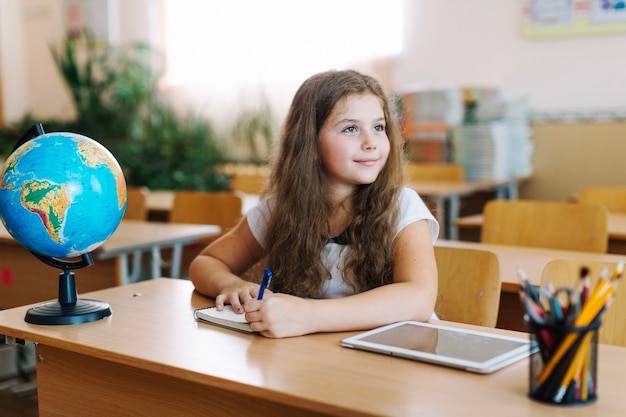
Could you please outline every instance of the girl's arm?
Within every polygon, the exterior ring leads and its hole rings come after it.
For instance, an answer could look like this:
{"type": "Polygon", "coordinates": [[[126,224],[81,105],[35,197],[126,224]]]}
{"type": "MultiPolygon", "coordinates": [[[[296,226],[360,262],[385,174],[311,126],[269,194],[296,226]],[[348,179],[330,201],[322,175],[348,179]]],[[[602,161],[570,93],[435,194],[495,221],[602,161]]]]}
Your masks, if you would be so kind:
{"type": "Polygon", "coordinates": [[[259,289],[258,284],[245,280],[239,277],[264,256],[264,251],[251,232],[245,217],[237,226],[206,247],[192,262],[189,269],[190,279],[198,292],[216,299],[217,310],[222,310],[224,304],[231,304],[235,311],[243,311],[242,304],[256,297],[259,289]]]}
{"type": "Polygon", "coordinates": [[[406,226],[395,239],[394,283],[351,296],[338,299],[308,300],[281,294],[270,294],[261,301],[251,300],[244,306],[253,330],[270,337],[285,337],[317,332],[329,332],[359,330],[364,330],[403,320],[427,321],[431,316],[436,302],[438,276],[429,226],[425,219],[406,226]]]}

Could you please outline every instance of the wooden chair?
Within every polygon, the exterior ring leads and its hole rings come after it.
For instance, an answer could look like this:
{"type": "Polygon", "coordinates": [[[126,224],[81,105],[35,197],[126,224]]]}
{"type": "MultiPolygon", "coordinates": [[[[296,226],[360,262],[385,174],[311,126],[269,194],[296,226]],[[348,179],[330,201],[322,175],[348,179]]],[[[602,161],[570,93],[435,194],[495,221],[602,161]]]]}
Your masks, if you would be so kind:
{"type": "MultiPolygon", "coordinates": [[[[548,263],[544,269],[541,278],[541,285],[545,285],[548,281],[556,288],[564,286],[568,286],[572,288],[576,287],[580,278],[581,267],[585,266],[590,269],[591,287],[593,289],[603,268],[608,266],[612,270],[616,267],[617,263],[605,262],[586,262],[582,260],[574,260],[556,259],[548,263]]],[[[599,333],[599,343],[621,346],[626,347],[626,288],[622,287],[616,290],[614,299],[606,312],[602,315],[602,322],[599,333]]]]}
{"type": "Polygon", "coordinates": [[[607,252],[608,245],[607,210],[600,205],[575,203],[526,200],[491,200],[485,206],[483,212],[483,223],[481,233],[481,242],[490,243],[592,252],[607,252]]]}
{"type": "Polygon", "coordinates": [[[236,193],[224,192],[176,191],[174,198],[173,206],[170,212],[169,221],[173,223],[187,223],[220,225],[222,233],[218,236],[198,240],[196,244],[188,245],[183,248],[181,257],[182,277],[187,274],[189,264],[204,248],[204,247],[235,226],[242,217],[242,199],[236,193]]]}
{"type": "Polygon", "coordinates": [[[144,187],[127,187],[127,203],[123,218],[133,220],[140,220],[144,221],[147,220],[148,215],[147,204],[147,200],[149,192],[148,188],[144,187]]]}
{"type": "Polygon", "coordinates": [[[495,327],[498,316],[501,289],[499,265],[496,255],[490,252],[483,250],[435,246],[435,253],[439,276],[439,287],[435,311],[440,319],[445,320],[482,326],[495,327]]]}
{"type": "Polygon", "coordinates": [[[581,190],[578,197],[578,202],[588,204],[600,204],[606,207],[609,212],[620,213],[626,213],[626,187],[588,187],[581,190]]]}
{"type": "Polygon", "coordinates": [[[267,175],[260,173],[237,173],[233,175],[230,188],[234,191],[239,191],[248,194],[260,194],[267,179],[267,175]]]}
{"type": "MultiPolygon", "coordinates": [[[[175,223],[218,224],[222,229],[222,234],[235,226],[242,216],[242,199],[234,193],[222,192],[179,191],[175,193],[173,205],[169,218],[170,222],[175,223]]],[[[216,239],[212,238],[208,241],[216,239]]]]}
{"type": "Polygon", "coordinates": [[[416,163],[412,162],[406,164],[407,173],[410,181],[452,181],[459,182],[464,180],[465,177],[463,165],[452,163],[416,163]]]}

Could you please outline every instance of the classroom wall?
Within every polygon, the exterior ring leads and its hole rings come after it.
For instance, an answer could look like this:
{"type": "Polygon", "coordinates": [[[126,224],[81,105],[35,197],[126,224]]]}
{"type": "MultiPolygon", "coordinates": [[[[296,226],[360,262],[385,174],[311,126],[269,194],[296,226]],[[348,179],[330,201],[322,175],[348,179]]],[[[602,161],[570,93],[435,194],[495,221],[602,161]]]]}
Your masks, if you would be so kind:
{"type": "Polygon", "coordinates": [[[533,111],[545,110],[556,111],[574,109],[620,108],[626,112],[626,95],[623,88],[626,83],[626,56],[622,52],[626,43],[626,32],[599,35],[579,35],[533,39],[522,36],[522,0],[414,0],[406,2],[404,49],[397,61],[396,83],[400,86],[413,83],[462,86],[487,86],[500,88],[514,95],[527,97],[533,111]]]}
{"type": "Polygon", "coordinates": [[[500,88],[512,96],[527,98],[532,119],[532,137],[535,147],[533,160],[534,170],[533,177],[520,188],[520,197],[550,200],[565,200],[586,185],[626,185],[626,61],[626,55],[621,52],[626,44],[626,32],[598,35],[584,35],[531,39],[522,36],[522,0],[414,0],[406,3],[404,52],[396,60],[396,82],[399,87],[414,84],[491,87],[500,88]]]}
{"type": "MultiPolygon", "coordinates": [[[[0,0],[0,78],[2,94],[1,98],[4,120],[9,122],[21,119],[24,114],[30,113],[36,117],[68,119],[74,117],[75,113],[72,102],[54,63],[49,49],[59,47],[65,35],[65,17],[64,0],[0,0]]],[[[107,20],[108,13],[112,13],[111,24],[106,25],[111,33],[111,39],[121,45],[136,41],[147,42],[159,49],[163,43],[161,7],[152,7],[160,4],[162,0],[90,0],[96,14],[107,20]]]]}
{"type": "Polygon", "coordinates": [[[28,80],[24,75],[28,73],[25,60],[26,54],[25,48],[21,47],[24,43],[24,34],[22,21],[19,17],[21,12],[19,0],[2,0],[0,4],[0,78],[2,94],[0,98],[2,102],[3,118],[5,122],[17,119],[30,104],[28,80]]]}
{"type": "Polygon", "coordinates": [[[559,201],[568,200],[581,189],[588,186],[626,186],[626,123],[560,123],[534,124],[532,128],[535,145],[534,170],[533,177],[520,188],[520,197],[559,201]]]}
{"type": "MultiPolygon", "coordinates": [[[[500,88],[513,95],[527,97],[533,114],[548,113],[567,122],[533,123],[535,147],[533,178],[520,189],[523,198],[562,199],[586,184],[625,184],[626,180],[619,156],[626,153],[625,127],[626,115],[626,55],[622,52],[626,41],[626,33],[526,40],[521,33],[521,0],[406,0],[404,53],[385,62],[385,73],[391,74],[386,84],[398,87],[416,83],[451,86],[486,86],[500,88]],[[579,116],[586,120],[608,110],[622,120],[617,123],[576,123],[579,116]],[[577,168],[582,165],[599,167],[588,172],[577,168]]],[[[71,103],[47,49],[63,37],[62,0],[0,0],[0,77],[4,118],[8,121],[20,119],[26,111],[41,117],[71,117],[73,113],[71,103]]],[[[120,17],[115,38],[121,43],[133,40],[147,41],[158,46],[161,41],[159,7],[151,7],[162,0],[109,0],[120,17]]]]}
{"type": "MultiPolygon", "coordinates": [[[[493,86],[509,92],[513,95],[527,97],[532,111],[595,111],[599,109],[616,108],[626,113],[626,95],[620,87],[626,84],[626,56],[622,53],[626,38],[626,32],[602,35],[568,36],[557,38],[529,39],[522,36],[522,0],[405,0],[405,29],[403,53],[394,58],[393,80],[385,80],[385,84],[400,87],[414,83],[462,86],[493,86]]],[[[0,66],[5,118],[12,121],[26,110],[38,115],[66,115],[68,110],[65,93],[48,52],[49,46],[59,42],[63,35],[63,0],[1,0],[0,5],[0,66]]],[[[161,8],[162,0],[101,0],[110,6],[118,19],[114,19],[113,38],[122,43],[136,40],[147,41],[159,48],[163,43],[161,8]]]]}

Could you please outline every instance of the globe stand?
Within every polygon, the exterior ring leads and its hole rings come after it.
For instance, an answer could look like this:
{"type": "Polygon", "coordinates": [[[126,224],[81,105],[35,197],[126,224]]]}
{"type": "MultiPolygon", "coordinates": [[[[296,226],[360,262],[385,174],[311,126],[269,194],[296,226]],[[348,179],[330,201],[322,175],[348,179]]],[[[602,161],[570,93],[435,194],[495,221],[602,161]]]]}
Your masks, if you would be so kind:
{"type": "Polygon", "coordinates": [[[49,325],[65,325],[86,323],[99,320],[112,314],[109,304],[105,302],[78,298],[75,283],[75,275],[71,270],[85,267],[94,264],[90,253],[81,255],[81,260],[71,262],[52,257],[48,257],[33,253],[39,259],[49,265],[64,270],[59,275],[58,301],[40,304],[29,309],[26,314],[25,321],[32,324],[49,325]]]}

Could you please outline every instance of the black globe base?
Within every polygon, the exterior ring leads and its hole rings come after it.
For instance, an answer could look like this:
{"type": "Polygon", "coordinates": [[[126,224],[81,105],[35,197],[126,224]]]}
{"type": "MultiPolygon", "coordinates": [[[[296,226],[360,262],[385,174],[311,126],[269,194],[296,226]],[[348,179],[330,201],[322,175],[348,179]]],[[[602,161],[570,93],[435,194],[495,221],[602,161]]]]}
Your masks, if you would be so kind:
{"type": "Polygon", "coordinates": [[[86,267],[93,264],[93,259],[89,253],[83,254],[80,261],[69,262],[57,258],[47,257],[33,253],[36,257],[48,265],[63,269],[59,276],[58,301],[46,302],[30,308],[27,312],[24,320],[29,323],[41,325],[67,325],[87,323],[102,319],[111,315],[112,311],[108,303],[102,301],[87,299],[79,299],[77,293],[74,273],[70,270],[86,267]]]}
{"type": "Polygon", "coordinates": [[[29,309],[26,314],[25,321],[29,323],[43,325],[66,325],[87,323],[99,320],[109,316],[113,314],[108,303],[96,300],[79,299],[74,303],[61,303],[57,301],[40,304],[29,309]]]}

